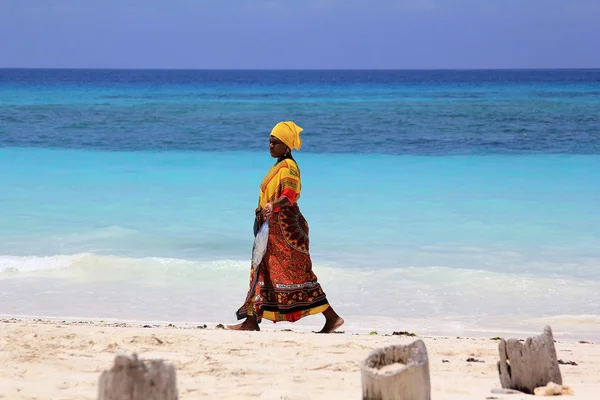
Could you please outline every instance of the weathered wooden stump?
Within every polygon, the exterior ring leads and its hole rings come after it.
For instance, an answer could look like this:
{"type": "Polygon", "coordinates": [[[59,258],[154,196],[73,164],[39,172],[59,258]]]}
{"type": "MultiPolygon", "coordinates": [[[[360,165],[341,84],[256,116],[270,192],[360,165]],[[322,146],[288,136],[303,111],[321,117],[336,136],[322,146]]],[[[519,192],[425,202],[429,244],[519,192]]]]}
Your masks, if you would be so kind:
{"type": "Polygon", "coordinates": [[[505,389],[512,389],[533,395],[535,388],[545,386],[551,382],[562,386],[562,378],[557,359],[553,336],[550,326],[545,326],[543,335],[527,338],[523,344],[516,339],[501,340],[499,346],[500,360],[497,364],[501,385],[505,389]]]}
{"type": "Polygon", "coordinates": [[[139,360],[136,354],[131,357],[120,355],[115,358],[114,364],[111,370],[106,370],[100,375],[99,384],[98,400],[178,400],[178,395],[176,384],[176,372],[173,366],[165,363],[161,360],[151,360],[146,362],[139,360]]]}
{"type": "Polygon", "coordinates": [[[418,340],[408,345],[396,345],[373,350],[360,365],[362,378],[362,400],[430,400],[431,396],[430,377],[428,357],[426,346],[422,340],[418,340]]]}

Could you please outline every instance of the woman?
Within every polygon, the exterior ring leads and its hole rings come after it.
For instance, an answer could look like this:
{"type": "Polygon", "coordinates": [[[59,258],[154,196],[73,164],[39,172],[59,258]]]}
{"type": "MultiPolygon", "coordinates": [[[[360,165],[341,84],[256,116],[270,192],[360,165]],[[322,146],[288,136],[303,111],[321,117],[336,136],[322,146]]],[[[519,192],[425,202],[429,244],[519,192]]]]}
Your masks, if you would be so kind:
{"type": "Polygon", "coordinates": [[[251,269],[250,286],[244,305],[236,312],[238,320],[246,318],[242,323],[227,327],[233,330],[258,331],[261,320],[265,318],[275,322],[283,321],[294,322],[306,316],[321,313],[325,316],[325,324],[319,333],[331,333],[345,322],[329,304],[313,270],[309,250],[308,226],[297,205],[301,188],[300,172],[291,152],[293,148],[299,150],[302,143],[299,134],[303,130],[292,121],[278,123],[273,129],[270,136],[270,155],[278,160],[264,178],[260,186],[259,205],[256,211],[255,232],[268,219],[269,234],[267,249],[259,267],[251,269]]]}

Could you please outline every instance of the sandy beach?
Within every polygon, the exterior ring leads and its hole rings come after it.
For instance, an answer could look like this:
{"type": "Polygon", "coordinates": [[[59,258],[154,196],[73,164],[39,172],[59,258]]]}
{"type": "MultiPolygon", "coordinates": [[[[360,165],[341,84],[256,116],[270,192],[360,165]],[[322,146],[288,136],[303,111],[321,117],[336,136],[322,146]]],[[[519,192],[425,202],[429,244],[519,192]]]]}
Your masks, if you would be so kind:
{"type": "MultiPolygon", "coordinates": [[[[415,338],[396,335],[361,335],[344,333],[324,335],[288,330],[264,330],[260,332],[235,332],[219,329],[215,326],[194,326],[142,325],[135,323],[75,322],[5,319],[0,324],[0,399],[95,399],[97,395],[97,381],[102,371],[111,367],[115,355],[137,353],[144,359],[163,359],[176,366],[180,399],[214,398],[219,399],[359,399],[361,394],[359,363],[372,349],[390,344],[409,343],[415,338]]],[[[491,390],[500,387],[496,366],[498,342],[489,338],[462,338],[422,337],[429,352],[432,384],[432,399],[521,399],[535,396],[491,394],[491,390]],[[470,357],[477,361],[467,362],[470,357]]],[[[597,399],[600,392],[600,344],[556,341],[559,360],[578,365],[560,365],[564,383],[574,389],[574,399],[597,399]]]]}

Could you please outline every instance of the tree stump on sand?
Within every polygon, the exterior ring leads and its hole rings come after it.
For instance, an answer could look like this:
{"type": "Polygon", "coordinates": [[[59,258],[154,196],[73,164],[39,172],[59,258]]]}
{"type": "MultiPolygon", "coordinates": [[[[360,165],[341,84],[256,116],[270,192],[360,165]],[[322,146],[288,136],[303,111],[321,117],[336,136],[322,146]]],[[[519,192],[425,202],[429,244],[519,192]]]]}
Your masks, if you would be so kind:
{"type": "Polygon", "coordinates": [[[551,327],[545,326],[543,335],[527,338],[523,344],[516,339],[501,340],[499,346],[500,360],[497,364],[502,388],[518,390],[533,395],[535,388],[545,386],[551,382],[562,386],[562,379],[559,367],[551,327]]]}
{"type": "Polygon", "coordinates": [[[429,364],[426,346],[422,340],[418,340],[408,345],[397,345],[373,350],[361,364],[362,386],[362,400],[430,400],[431,396],[429,364]]]}
{"type": "Polygon", "coordinates": [[[178,400],[178,395],[176,384],[176,372],[173,366],[165,363],[161,360],[151,360],[146,362],[140,361],[135,353],[132,357],[120,355],[115,358],[114,364],[111,370],[106,370],[100,375],[99,384],[98,400],[178,400]]]}

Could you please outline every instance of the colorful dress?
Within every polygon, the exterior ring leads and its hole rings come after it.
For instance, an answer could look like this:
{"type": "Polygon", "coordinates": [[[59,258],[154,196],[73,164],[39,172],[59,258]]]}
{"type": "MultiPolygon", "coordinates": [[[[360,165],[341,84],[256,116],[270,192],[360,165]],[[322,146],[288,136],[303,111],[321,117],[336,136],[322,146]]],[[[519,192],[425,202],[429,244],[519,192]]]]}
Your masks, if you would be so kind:
{"type": "Polygon", "coordinates": [[[243,319],[249,316],[255,316],[259,323],[263,317],[274,322],[283,321],[294,322],[306,316],[321,313],[330,306],[313,270],[309,250],[309,230],[307,222],[302,215],[297,204],[300,194],[301,186],[300,173],[296,163],[291,157],[276,163],[267,173],[260,186],[259,205],[256,211],[257,225],[261,226],[264,220],[260,211],[268,203],[277,200],[284,195],[292,205],[275,210],[268,220],[269,226],[269,234],[266,252],[259,266],[251,269],[249,290],[244,304],[237,312],[237,319],[243,319]]]}

